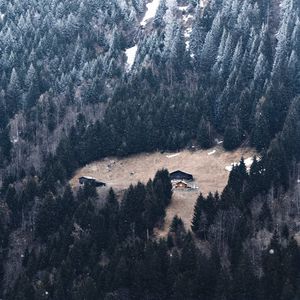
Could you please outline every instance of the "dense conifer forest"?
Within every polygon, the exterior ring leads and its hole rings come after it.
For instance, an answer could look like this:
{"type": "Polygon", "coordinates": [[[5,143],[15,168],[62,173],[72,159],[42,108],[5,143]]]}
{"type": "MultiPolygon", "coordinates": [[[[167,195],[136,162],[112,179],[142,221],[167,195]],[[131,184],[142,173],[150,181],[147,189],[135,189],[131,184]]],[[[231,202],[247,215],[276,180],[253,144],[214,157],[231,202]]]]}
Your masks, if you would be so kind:
{"type": "Polygon", "coordinates": [[[0,0],[0,298],[10,300],[117,299],[256,300],[300,300],[300,164],[300,2],[296,0],[160,0],[154,19],[142,22],[149,3],[145,0],[0,0]],[[248,171],[242,158],[230,173],[227,186],[221,191],[199,196],[195,206],[191,229],[185,227],[180,217],[175,216],[166,239],[157,239],[155,229],[163,224],[166,210],[172,199],[172,187],[168,170],[162,169],[146,184],[131,185],[120,197],[112,188],[105,197],[90,185],[74,190],[70,187],[69,180],[77,169],[90,162],[113,155],[121,157],[142,152],[176,150],[195,145],[203,150],[212,147],[220,136],[224,141],[223,147],[228,151],[244,146],[256,148],[259,154],[248,171]],[[133,46],[137,49],[133,64],[129,64],[128,52],[133,46]]]}

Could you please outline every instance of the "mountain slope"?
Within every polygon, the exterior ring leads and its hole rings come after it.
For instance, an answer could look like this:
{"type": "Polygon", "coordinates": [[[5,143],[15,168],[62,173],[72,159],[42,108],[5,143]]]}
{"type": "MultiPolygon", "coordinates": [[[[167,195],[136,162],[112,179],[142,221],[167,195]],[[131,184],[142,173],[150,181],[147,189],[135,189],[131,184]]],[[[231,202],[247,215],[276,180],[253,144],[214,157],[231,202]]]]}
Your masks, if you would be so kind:
{"type": "Polygon", "coordinates": [[[299,281],[300,270],[299,223],[300,99],[299,95],[300,5],[297,0],[216,0],[204,1],[162,0],[149,3],[143,0],[67,1],[11,1],[0,1],[0,169],[1,177],[0,212],[0,296],[5,299],[245,299],[287,300],[300,298],[299,281]],[[199,195],[192,217],[192,232],[187,232],[181,219],[174,216],[167,239],[158,241],[154,237],[155,228],[162,224],[166,209],[173,197],[168,170],[159,170],[153,180],[128,187],[119,200],[112,189],[106,198],[90,185],[73,191],[67,183],[77,169],[93,161],[112,156],[121,157],[137,153],[199,147],[205,149],[212,147],[221,135],[224,140],[224,149],[230,151],[244,145],[255,147],[261,156],[260,160],[255,159],[248,173],[243,159],[231,170],[228,182],[221,194],[199,195]]]}

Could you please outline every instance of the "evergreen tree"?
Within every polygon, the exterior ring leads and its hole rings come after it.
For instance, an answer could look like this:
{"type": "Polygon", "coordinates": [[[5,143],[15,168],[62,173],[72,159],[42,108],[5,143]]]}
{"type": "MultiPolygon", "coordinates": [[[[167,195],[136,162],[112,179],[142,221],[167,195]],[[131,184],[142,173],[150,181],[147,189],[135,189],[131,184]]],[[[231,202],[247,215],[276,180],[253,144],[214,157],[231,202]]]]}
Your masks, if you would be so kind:
{"type": "Polygon", "coordinates": [[[228,125],[225,130],[224,137],[224,148],[227,150],[233,150],[238,147],[241,143],[242,139],[240,130],[237,124],[233,125],[228,125]]]}
{"type": "Polygon", "coordinates": [[[0,152],[2,160],[6,160],[10,161],[11,157],[11,151],[13,146],[10,138],[9,127],[7,127],[1,131],[0,129],[0,148],[1,152],[0,152]]]}
{"type": "Polygon", "coordinates": [[[54,233],[57,228],[59,224],[59,219],[57,202],[53,195],[51,194],[47,194],[42,205],[42,206],[39,211],[36,220],[36,236],[40,238],[45,242],[47,238],[50,234],[54,233]]]}
{"type": "Polygon", "coordinates": [[[265,292],[264,299],[280,299],[282,291],[283,285],[283,270],[281,266],[282,264],[282,249],[279,243],[277,234],[275,234],[272,239],[270,245],[263,255],[263,267],[264,275],[262,279],[263,281],[263,288],[265,292]]]}
{"type": "Polygon", "coordinates": [[[202,117],[201,121],[200,122],[197,137],[198,142],[201,147],[202,148],[207,149],[213,146],[213,130],[211,124],[202,117]]]}
{"type": "Polygon", "coordinates": [[[192,225],[191,227],[193,232],[197,234],[199,233],[201,229],[204,230],[201,227],[201,218],[203,213],[202,210],[203,203],[205,200],[202,194],[201,193],[197,200],[194,209],[194,213],[192,221],[192,225]]]}

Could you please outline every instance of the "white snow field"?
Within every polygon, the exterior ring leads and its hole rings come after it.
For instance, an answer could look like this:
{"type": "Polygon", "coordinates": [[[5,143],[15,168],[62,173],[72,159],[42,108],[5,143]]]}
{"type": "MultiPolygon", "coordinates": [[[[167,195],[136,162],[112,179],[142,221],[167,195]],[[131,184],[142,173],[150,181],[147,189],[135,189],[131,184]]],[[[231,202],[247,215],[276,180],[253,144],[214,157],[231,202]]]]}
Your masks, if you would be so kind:
{"type": "Polygon", "coordinates": [[[147,6],[147,10],[145,15],[143,19],[140,24],[140,25],[145,26],[149,20],[150,19],[154,18],[156,14],[157,10],[159,6],[160,0],[151,0],[153,1],[149,3],[145,6],[147,6]]]}

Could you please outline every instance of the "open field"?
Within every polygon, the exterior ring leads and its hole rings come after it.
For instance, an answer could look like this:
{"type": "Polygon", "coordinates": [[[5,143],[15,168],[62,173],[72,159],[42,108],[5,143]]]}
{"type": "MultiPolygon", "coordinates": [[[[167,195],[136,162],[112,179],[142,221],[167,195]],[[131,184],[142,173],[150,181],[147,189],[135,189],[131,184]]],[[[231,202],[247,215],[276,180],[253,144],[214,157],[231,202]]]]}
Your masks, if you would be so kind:
{"type": "Polygon", "coordinates": [[[211,191],[214,192],[217,190],[221,192],[227,183],[229,172],[229,168],[232,163],[238,162],[242,156],[249,161],[255,154],[254,149],[244,148],[231,152],[225,152],[221,146],[217,146],[209,150],[198,150],[193,152],[186,150],[174,153],[162,153],[158,152],[152,153],[145,153],[123,158],[110,157],[90,164],[77,171],[70,184],[74,187],[78,186],[78,178],[81,176],[90,176],[106,183],[109,187],[113,187],[117,193],[121,193],[131,184],[135,184],[139,181],[146,183],[149,178],[153,178],[157,170],[162,168],[166,168],[171,172],[179,169],[186,172],[190,173],[194,176],[196,189],[188,190],[174,190],[172,203],[168,208],[165,223],[165,228],[157,233],[163,236],[169,227],[172,219],[176,214],[182,218],[187,228],[189,228],[193,212],[194,204],[200,192],[206,194],[211,191]]]}

